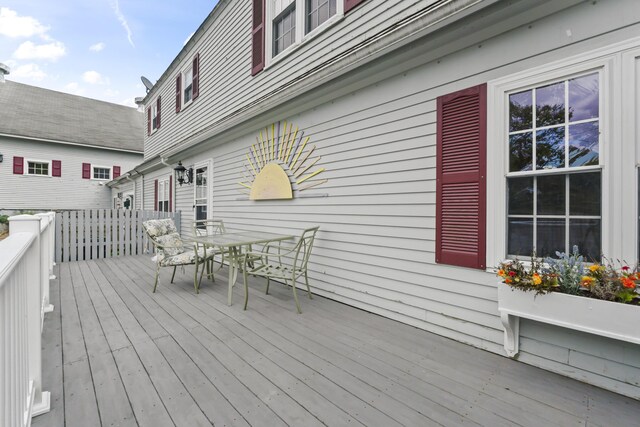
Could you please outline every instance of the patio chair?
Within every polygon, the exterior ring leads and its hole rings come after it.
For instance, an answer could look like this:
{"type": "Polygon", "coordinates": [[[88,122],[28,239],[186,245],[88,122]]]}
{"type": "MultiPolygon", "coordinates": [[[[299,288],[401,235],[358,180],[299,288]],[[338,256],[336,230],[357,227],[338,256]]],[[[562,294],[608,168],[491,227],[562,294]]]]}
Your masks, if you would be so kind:
{"type": "Polygon", "coordinates": [[[198,265],[205,262],[208,257],[212,256],[213,251],[198,251],[198,253],[193,249],[187,249],[185,243],[180,236],[172,219],[158,219],[143,222],[143,227],[150,240],[154,246],[156,253],[156,271],[153,292],[155,293],[158,285],[159,273],[161,267],[173,267],[173,271],[171,282],[172,284],[174,280],[177,266],[195,265],[194,282],[194,290],[199,294],[199,285],[201,281],[204,268],[200,274],[200,278],[198,281],[198,265]]]}
{"type": "Polygon", "coordinates": [[[266,295],[268,294],[270,279],[279,279],[292,286],[293,293],[298,314],[302,313],[296,290],[296,282],[299,277],[304,276],[306,286],[309,298],[312,299],[308,280],[307,267],[317,231],[320,227],[315,227],[304,230],[301,236],[292,249],[283,249],[279,242],[265,245],[262,251],[258,252],[254,251],[246,252],[243,256],[242,268],[245,291],[245,304],[244,309],[246,310],[248,302],[248,275],[261,276],[267,279],[266,295]]]}
{"type": "MultiPolygon", "coordinates": [[[[192,226],[193,236],[201,237],[226,233],[226,229],[223,220],[212,220],[209,219],[205,220],[197,220],[193,221],[192,226]]],[[[207,276],[214,280],[214,273],[223,268],[225,256],[229,254],[228,250],[222,250],[219,248],[209,248],[209,256],[206,263],[207,276]],[[220,256],[220,265],[214,272],[213,267],[215,256],[220,256]]],[[[206,245],[200,243],[196,243],[198,251],[206,249],[206,245]]]]}

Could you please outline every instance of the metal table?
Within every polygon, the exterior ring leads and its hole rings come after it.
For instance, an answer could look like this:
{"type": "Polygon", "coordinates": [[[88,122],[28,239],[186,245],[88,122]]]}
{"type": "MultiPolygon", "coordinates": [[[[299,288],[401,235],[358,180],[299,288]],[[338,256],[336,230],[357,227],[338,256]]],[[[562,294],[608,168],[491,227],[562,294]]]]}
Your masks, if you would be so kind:
{"type": "Polygon", "coordinates": [[[228,250],[229,258],[228,303],[229,307],[232,303],[232,297],[233,287],[237,279],[242,254],[241,247],[277,241],[291,240],[295,239],[296,235],[286,235],[274,233],[258,231],[246,231],[244,232],[233,232],[204,236],[199,236],[192,239],[192,241],[205,246],[213,246],[228,250]]]}

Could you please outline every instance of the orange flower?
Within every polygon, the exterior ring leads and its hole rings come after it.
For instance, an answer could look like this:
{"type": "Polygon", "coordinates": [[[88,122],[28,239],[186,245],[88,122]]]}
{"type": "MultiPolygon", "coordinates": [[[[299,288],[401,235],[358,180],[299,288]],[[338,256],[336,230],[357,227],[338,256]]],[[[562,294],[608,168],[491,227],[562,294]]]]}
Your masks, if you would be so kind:
{"type": "Polygon", "coordinates": [[[635,281],[629,278],[625,277],[623,278],[621,278],[622,283],[625,288],[635,289],[636,285],[635,281]]]}
{"type": "Polygon", "coordinates": [[[593,273],[597,271],[600,267],[600,266],[596,264],[592,264],[594,265],[589,266],[589,270],[593,273]]]}
{"type": "Polygon", "coordinates": [[[506,285],[507,284],[511,284],[513,281],[511,279],[507,278],[505,280],[506,285]]]}
{"type": "Polygon", "coordinates": [[[595,279],[592,277],[588,276],[584,276],[581,278],[581,282],[582,286],[589,287],[592,285],[595,279]]]}
{"type": "Polygon", "coordinates": [[[506,275],[505,271],[502,269],[498,270],[498,271],[497,275],[501,277],[505,277],[506,275]]]}
{"type": "Polygon", "coordinates": [[[538,273],[534,273],[532,276],[532,280],[534,285],[540,285],[542,281],[542,280],[539,274],[538,273]]]}

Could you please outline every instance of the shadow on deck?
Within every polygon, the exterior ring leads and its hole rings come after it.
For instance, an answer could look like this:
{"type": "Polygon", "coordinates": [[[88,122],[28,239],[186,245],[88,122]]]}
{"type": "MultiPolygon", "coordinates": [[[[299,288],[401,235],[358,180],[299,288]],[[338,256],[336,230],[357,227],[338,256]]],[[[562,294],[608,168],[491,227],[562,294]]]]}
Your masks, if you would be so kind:
{"type": "Polygon", "coordinates": [[[242,286],[236,286],[233,307],[226,306],[227,269],[217,273],[215,283],[204,281],[200,295],[194,295],[191,271],[176,274],[176,283],[169,285],[171,269],[163,269],[157,294],[151,294],[154,266],[146,256],[60,264],[50,293],[55,312],[47,314],[43,344],[44,389],[52,392],[52,412],[33,419],[34,427],[79,426],[287,426],[429,426],[433,425],[530,426],[631,426],[640,418],[640,402],[496,355],[317,296],[311,302],[301,291],[302,315],[296,315],[291,289],[274,283],[266,296],[262,279],[251,280],[249,310],[242,311],[242,286]]]}

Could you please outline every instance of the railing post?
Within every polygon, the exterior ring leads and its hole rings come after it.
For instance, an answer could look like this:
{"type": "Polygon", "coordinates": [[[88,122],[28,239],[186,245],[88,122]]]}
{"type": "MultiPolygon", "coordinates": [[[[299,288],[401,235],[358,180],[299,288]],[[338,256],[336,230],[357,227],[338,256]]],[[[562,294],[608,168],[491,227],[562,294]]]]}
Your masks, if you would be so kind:
{"type": "Polygon", "coordinates": [[[42,391],[42,354],[41,350],[42,316],[42,275],[41,270],[42,264],[41,259],[42,255],[41,248],[41,217],[30,215],[17,215],[9,218],[10,226],[10,234],[19,233],[32,233],[35,237],[33,245],[26,255],[26,261],[28,266],[26,270],[27,296],[28,309],[27,318],[29,369],[30,378],[33,382],[35,391],[32,416],[48,412],[50,408],[50,393],[42,391]]]}
{"type": "MultiPolygon", "coordinates": [[[[52,268],[52,259],[53,253],[52,243],[55,237],[51,230],[55,230],[55,215],[52,220],[51,213],[41,213],[35,215],[41,218],[41,243],[40,248],[41,258],[40,256],[41,270],[42,300],[43,313],[52,312],[54,308],[50,303],[50,293],[49,289],[50,285],[50,280],[54,278],[52,268]]],[[[44,321],[44,315],[41,320],[44,321]]]]}

